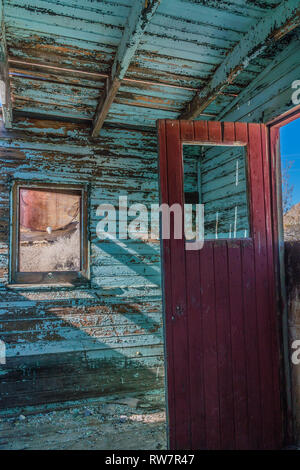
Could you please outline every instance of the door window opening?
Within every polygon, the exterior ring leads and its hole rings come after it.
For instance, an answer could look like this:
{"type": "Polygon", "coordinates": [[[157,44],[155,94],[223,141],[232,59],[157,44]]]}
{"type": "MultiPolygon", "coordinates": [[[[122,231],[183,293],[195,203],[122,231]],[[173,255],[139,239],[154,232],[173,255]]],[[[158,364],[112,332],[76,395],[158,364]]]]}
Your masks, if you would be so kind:
{"type": "Polygon", "coordinates": [[[184,196],[185,204],[193,204],[193,225],[195,225],[195,204],[204,204],[204,239],[238,239],[250,237],[250,229],[248,199],[247,160],[247,146],[196,145],[183,144],[184,196]]]}

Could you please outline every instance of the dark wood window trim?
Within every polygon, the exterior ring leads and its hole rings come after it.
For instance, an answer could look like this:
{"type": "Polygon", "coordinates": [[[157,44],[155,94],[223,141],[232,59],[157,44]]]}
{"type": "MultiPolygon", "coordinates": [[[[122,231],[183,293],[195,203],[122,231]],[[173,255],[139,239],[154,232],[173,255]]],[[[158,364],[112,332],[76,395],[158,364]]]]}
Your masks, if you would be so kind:
{"type": "Polygon", "coordinates": [[[56,285],[75,287],[73,286],[89,286],[89,280],[90,276],[89,267],[89,248],[88,225],[88,189],[87,185],[51,183],[44,183],[33,181],[26,181],[16,180],[12,182],[11,195],[11,222],[10,245],[10,285],[56,285]],[[19,188],[37,189],[51,191],[56,191],[59,189],[69,192],[75,192],[81,195],[81,228],[80,271],[62,271],[40,272],[20,272],[19,269],[19,204],[19,188]]]}

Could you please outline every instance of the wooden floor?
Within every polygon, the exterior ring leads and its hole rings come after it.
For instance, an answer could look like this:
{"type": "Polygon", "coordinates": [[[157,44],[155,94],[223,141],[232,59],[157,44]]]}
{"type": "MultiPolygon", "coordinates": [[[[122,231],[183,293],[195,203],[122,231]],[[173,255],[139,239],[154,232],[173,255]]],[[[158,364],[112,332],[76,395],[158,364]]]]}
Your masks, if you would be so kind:
{"type": "Polygon", "coordinates": [[[166,449],[165,412],[162,407],[153,408],[150,403],[140,402],[134,397],[117,402],[103,403],[92,401],[61,410],[28,415],[24,414],[9,418],[0,418],[0,450],[123,450],[166,449]]]}

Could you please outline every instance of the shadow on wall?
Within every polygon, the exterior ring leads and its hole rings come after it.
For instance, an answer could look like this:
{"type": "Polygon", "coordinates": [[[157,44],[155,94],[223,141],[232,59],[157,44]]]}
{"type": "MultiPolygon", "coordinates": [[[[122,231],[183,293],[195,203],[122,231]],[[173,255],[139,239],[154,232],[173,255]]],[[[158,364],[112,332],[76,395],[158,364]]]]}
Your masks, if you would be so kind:
{"type": "MultiPolygon", "coordinates": [[[[96,273],[92,275],[94,289],[71,289],[67,290],[46,288],[42,290],[4,290],[0,303],[1,333],[0,338],[5,341],[7,352],[6,364],[0,366],[1,386],[0,409],[112,395],[141,394],[147,391],[158,390],[163,402],[163,381],[164,371],[163,360],[161,298],[150,293],[153,289],[157,292],[160,282],[160,272],[151,267],[151,260],[158,256],[157,251],[144,243],[135,243],[143,253],[137,253],[132,249],[109,242],[100,244],[103,251],[116,260],[114,279],[120,285],[122,274],[118,277],[117,270],[127,272],[128,268],[134,271],[135,275],[124,288],[106,285],[97,286],[96,273]],[[134,291],[134,295],[130,291],[129,284],[134,291]],[[147,257],[147,265],[142,264],[147,257]]],[[[98,275],[101,280],[101,266],[97,266],[98,275]]]]}

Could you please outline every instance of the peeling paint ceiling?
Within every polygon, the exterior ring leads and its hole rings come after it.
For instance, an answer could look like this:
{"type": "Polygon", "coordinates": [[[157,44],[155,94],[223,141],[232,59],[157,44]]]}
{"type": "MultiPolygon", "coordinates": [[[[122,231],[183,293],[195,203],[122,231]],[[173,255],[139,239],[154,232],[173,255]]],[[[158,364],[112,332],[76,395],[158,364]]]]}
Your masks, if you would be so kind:
{"type": "MultiPolygon", "coordinates": [[[[58,118],[92,120],[99,100],[104,93],[107,80],[134,0],[4,0],[4,8],[9,70],[13,109],[15,113],[32,114],[58,118]]],[[[162,0],[147,27],[106,118],[106,123],[149,127],[154,127],[157,119],[164,118],[176,119],[198,90],[205,86],[232,49],[255,24],[268,14],[279,4],[280,0],[162,0]]],[[[238,76],[203,112],[199,119],[214,118],[266,67],[291,38],[293,31],[251,62],[238,76]]]]}

